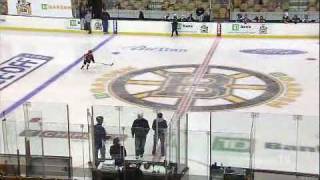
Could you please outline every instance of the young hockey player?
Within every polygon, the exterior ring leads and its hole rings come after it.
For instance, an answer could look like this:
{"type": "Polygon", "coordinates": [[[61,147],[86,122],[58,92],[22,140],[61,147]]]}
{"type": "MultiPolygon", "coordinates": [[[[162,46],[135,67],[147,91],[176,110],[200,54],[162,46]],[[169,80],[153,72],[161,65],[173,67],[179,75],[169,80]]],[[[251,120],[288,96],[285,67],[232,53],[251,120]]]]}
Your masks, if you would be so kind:
{"type": "Polygon", "coordinates": [[[88,69],[91,62],[95,63],[94,57],[92,53],[92,50],[89,50],[84,56],[83,60],[83,64],[81,68],[82,70],[86,65],[86,69],[88,69]]]}

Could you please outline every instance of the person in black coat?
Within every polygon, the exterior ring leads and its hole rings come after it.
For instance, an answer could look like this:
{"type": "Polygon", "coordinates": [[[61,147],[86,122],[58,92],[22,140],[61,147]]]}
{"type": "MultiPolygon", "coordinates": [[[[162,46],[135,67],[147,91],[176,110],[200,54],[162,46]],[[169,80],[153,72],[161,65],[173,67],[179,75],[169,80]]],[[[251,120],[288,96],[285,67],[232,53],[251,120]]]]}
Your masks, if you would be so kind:
{"type": "Polygon", "coordinates": [[[177,31],[178,27],[178,20],[176,15],[174,15],[174,17],[172,21],[172,32],[171,37],[173,37],[174,31],[177,37],[178,35],[178,29],[177,31]]]}
{"type": "Polygon", "coordinates": [[[116,137],[115,139],[114,137],[113,144],[110,148],[110,155],[115,161],[115,166],[123,166],[124,164],[124,159],[126,156],[127,155],[125,147],[120,145],[120,139],[116,137]]]}
{"type": "Polygon", "coordinates": [[[106,135],[106,131],[104,127],[102,126],[103,122],[103,117],[101,116],[97,116],[96,119],[97,123],[94,127],[94,131],[95,155],[95,159],[98,160],[98,154],[100,150],[101,159],[104,160],[105,158],[105,154],[106,150],[105,147],[106,135]]]}
{"type": "Polygon", "coordinates": [[[162,113],[158,113],[157,116],[157,118],[153,121],[152,128],[154,131],[154,141],[152,153],[154,156],[156,152],[156,147],[159,139],[160,139],[161,145],[161,156],[164,156],[165,154],[165,138],[167,131],[167,127],[168,129],[167,123],[165,119],[163,119],[163,115],[162,113]]]}
{"type": "Polygon", "coordinates": [[[131,130],[132,134],[132,137],[135,137],[135,150],[137,160],[140,156],[142,158],[144,154],[145,144],[147,135],[150,129],[149,125],[147,120],[143,118],[143,114],[141,112],[139,115],[138,113],[137,119],[133,122],[131,130]]]}
{"type": "Polygon", "coordinates": [[[110,19],[110,15],[107,11],[103,11],[102,16],[102,22],[103,30],[104,34],[108,34],[108,22],[110,19]]]}
{"type": "Polygon", "coordinates": [[[205,12],[203,18],[203,22],[210,22],[210,17],[209,13],[205,12]]]}
{"type": "Polygon", "coordinates": [[[139,18],[138,16],[139,20],[144,20],[144,13],[141,11],[139,11],[139,18]]]}

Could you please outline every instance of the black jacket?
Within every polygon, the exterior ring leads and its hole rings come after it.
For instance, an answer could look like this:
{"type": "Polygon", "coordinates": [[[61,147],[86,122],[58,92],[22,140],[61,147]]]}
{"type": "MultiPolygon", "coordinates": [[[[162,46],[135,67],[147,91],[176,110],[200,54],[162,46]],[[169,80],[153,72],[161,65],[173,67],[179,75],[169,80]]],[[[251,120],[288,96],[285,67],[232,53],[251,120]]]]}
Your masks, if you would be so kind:
{"type": "Polygon", "coordinates": [[[115,165],[118,166],[122,166],[124,162],[124,157],[126,157],[127,153],[126,154],[126,149],[122,146],[119,144],[115,144],[110,147],[110,155],[115,161],[115,165]]]}
{"type": "Polygon", "coordinates": [[[107,12],[103,12],[102,15],[102,21],[106,21],[110,20],[110,14],[107,12]]]}
{"type": "Polygon", "coordinates": [[[164,135],[168,126],[167,127],[167,123],[166,120],[162,119],[155,119],[153,122],[152,129],[156,132],[154,133],[159,133],[160,135],[164,135]],[[158,127],[158,131],[157,129],[158,127]]]}
{"type": "Polygon", "coordinates": [[[178,25],[178,21],[175,17],[172,22],[172,29],[177,29],[178,25]]]}
{"type": "Polygon", "coordinates": [[[106,140],[106,132],[104,127],[100,124],[96,124],[94,127],[94,134],[95,144],[96,148],[101,148],[102,146],[102,142],[106,140]]]}
{"type": "Polygon", "coordinates": [[[133,125],[132,123],[131,133],[132,131],[132,136],[141,137],[145,137],[148,133],[150,129],[148,122],[146,119],[142,118],[143,119],[138,119],[134,120],[133,125]]]}

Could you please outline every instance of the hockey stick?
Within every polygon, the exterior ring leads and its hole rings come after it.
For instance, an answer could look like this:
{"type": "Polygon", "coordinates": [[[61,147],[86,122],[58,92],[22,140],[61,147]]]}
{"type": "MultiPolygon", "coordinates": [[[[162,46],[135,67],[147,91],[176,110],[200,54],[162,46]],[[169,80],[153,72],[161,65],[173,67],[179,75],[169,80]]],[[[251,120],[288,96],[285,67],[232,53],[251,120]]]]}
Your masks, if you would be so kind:
{"type": "Polygon", "coordinates": [[[115,63],[105,64],[107,63],[96,62],[97,64],[101,64],[107,66],[113,66],[114,64],[115,63]]]}

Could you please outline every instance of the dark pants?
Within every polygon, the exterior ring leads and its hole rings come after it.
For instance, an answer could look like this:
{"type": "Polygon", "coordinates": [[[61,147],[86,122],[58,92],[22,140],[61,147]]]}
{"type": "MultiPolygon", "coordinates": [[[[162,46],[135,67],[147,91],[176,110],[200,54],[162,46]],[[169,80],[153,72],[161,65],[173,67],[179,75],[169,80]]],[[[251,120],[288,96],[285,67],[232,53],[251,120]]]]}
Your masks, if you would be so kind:
{"type": "Polygon", "coordinates": [[[160,139],[161,147],[161,155],[164,156],[165,154],[165,134],[161,134],[163,133],[159,134],[158,137],[155,133],[154,137],[154,141],[152,153],[154,155],[156,151],[156,147],[158,143],[159,138],[160,139]]]}
{"type": "Polygon", "coordinates": [[[105,158],[106,153],[106,149],[104,145],[100,146],[96,146],[95,149],[95,159],[98,160],[99,158],[98,154],[100,151],[100,159],[104,160],[105,158]]]}
{"type": "Polygon", "coordinates": [[[144,154],[145,143],[146,141],[146,136],[136,136],[135,139],[135,146],[136,156],[143,156],[144,154]]]}
{"type": "Polygon", "coordinates": [[[108,21],[107,20],[103,20],[102,22],[103,30],[104,33],[108,33],[108,21]]]}
{"type": "Polygon", "coordinates": [[[178,36],[178,33],[177,28],[172,28],[172,33],[171,35],[172,37],[175,31],[176,36],[178,36]]]}
{"type": "Polygon", "coordinates": [[[91,23],[89,22],[85,22],[85,30],[87,30],[90,35],[92,32],[91,27],[91,23]]]}

